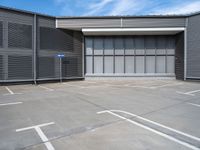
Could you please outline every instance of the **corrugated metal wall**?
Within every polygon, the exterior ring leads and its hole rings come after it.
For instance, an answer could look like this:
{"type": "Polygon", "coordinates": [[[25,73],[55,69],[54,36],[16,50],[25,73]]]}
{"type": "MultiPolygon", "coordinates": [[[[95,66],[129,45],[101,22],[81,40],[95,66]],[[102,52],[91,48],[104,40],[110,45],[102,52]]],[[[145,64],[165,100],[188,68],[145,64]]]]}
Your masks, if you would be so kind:
{"type": "Polygon", "coordinates": [[[38,70],[38,79],[59,79],[62,73],[62,77],[64,79],[76,77],[82,77],[82,33],[77,31],[63,30],[59,29],[55,29],[55,19],[52,19],[44,17],[39,17],[38,20],[38,36],[39,42],[38,46],[37,57],[39,60],[37,65],[38,70]],[[65,56],[61,61],[62,72],[60,70],[60,61],[57,55],[59,54],[64,54],[65,56]]]}
{"type": "Polygon", "coordinates": [[[59,79],[62,77],[63,79],[79,77],[82,77],[82,35],[79,31],[60,30],[55,28],[55,18],[43,16],[20,12],[12,10],[0,9],[0,82],[30,81],[34,81],[34,66],[36,63],[36,80],[59,79]],[[60,68],[58,54],[64,54],[66,58],[63,58],[62,69],[65,72],[60,76],[60,68]],[[34,29],[38,30],[37,31],[36,54],[34,48],[34,29]],[[36,27],[34,27],[35,23],[34,20],[34,16],[37,16],[36,23],[36,27]]]}
{"type": "Polygon", "coordinates": [[[196,15],[188,18],[187,36],[187,77],[185,78],[196,79],[200,79],[200,15],[196,15]]]}
{"type": "Polygon", "coordinates": [[[145,27],[149,28],[150,27],[184,27],[185,25],[185,19],[184,17],[182,18],[121,18],[98,18],[94,19],[96,18],[77,18],[57,18],[57,27],[60,28],[78,29],[80,30],[83,28],[91,28],[96,27],[94,28],[107,27],[107,28],[111,27],[115,28],[124,27],[138,28],[145,27]]]}
{"type": "Polygon", "coordinates": [[[184,32],[182,32],[176,35],[176,43],[175,58],[176,56],[175,63],[175,68],[176,78],[180,80],[184,80],[184,32]]]}
{"type": "Polygon", "coordinates": [[[0,66],[0,78],[2,82],[7,81],[31,80],[33,80],[33,41],[33,15],[29,14],[21,13],[14,11],[9,11],[2,9],[0,9],[0,42],[0,53],[1,59],[0,61],[2,62],[0,66]]]}

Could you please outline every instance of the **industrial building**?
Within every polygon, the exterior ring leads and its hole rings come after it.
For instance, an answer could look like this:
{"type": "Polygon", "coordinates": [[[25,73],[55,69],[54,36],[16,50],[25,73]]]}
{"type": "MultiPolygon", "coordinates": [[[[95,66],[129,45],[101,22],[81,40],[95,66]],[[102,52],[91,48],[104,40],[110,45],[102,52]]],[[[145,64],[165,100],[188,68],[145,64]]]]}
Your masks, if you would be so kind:
{"type": "Polygon", "coordinates": [[[31,81],[35,82],[43,80],[80,79],[87,77],[142,77],[146,76],[155,77],[170,77],[182,80],[193,79],[200,79],[200,13],[196,13],[185,15],[159,15],[137,16],[94,16],[72,17],[56,17],[4,7],[0,7],[0,83],[10,82],[31,81]]]}

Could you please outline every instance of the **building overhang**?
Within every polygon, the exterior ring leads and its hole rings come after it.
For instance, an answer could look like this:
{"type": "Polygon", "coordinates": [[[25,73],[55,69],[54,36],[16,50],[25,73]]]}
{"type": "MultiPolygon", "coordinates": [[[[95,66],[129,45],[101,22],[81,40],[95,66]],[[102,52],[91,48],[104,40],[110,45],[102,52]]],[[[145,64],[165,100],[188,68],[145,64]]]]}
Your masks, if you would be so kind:
{"type": "Polygon", "coordinates": [[[173,28],[83,28],[82,31],[84,35],[172,35],[176,34],[185,30],[185,28],[183,27],[175,27],[173,28]]]}

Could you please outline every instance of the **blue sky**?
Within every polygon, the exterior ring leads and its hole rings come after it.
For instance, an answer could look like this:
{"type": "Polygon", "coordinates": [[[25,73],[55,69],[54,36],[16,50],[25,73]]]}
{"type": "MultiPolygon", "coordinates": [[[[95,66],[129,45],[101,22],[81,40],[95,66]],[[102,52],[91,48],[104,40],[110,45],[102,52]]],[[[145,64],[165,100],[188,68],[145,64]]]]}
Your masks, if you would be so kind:
{"type": "Polygon", "coordinates": [[[57,16],[81,16],[92,15],[96,16],[115,15],[145,15],[150,14],[148,15],[155,14],[180,14],[189,13],[193,12],[200,11],[200,0],[0,0],[0,5],[5,6],[21,9],[52,15],[57,16]]]}

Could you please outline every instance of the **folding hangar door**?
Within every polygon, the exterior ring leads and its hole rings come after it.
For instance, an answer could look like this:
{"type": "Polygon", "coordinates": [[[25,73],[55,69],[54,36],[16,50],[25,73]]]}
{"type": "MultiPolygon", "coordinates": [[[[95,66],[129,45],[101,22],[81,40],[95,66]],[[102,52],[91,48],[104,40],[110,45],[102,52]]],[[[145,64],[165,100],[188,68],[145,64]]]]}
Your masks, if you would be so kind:
{"type": "Polygon", "coordinates": [[[85,37],[85,51],[86,67],[85,71],[87,76],[149,76],[147,75],[154,76],[175,76],[175,37],[171,35],[162,36],[160,35],[156,35],[154,36],[107,36],[103,37],[91,36],[85,37]]]}

